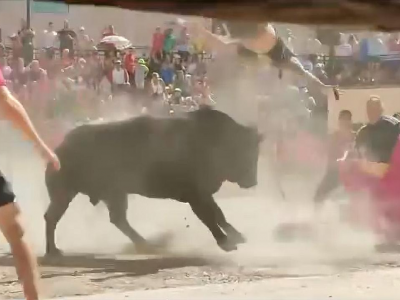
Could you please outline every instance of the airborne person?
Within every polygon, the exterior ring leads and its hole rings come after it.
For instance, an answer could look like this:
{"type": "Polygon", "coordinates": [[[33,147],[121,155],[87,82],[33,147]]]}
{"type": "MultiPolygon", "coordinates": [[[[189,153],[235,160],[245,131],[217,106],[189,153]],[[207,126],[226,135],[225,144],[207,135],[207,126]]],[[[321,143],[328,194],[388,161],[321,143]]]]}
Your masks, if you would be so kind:
{"type": "MultiPolygon", "coordinates": [[[[301,76],[306,80],[308,84],[320,87],[322,89],[333,88],[336,100],[339,98],[339,93],[336,87],[325,84],[310,72],[304,68],[297,56],[286,46],[283,40],[279,37],[275,28],[269,23],[265,24],[261,24],[250,22],[232,22],[228,24],[224,24],[224,28],[227,33],[227,36],[218,36],[210,32],[200,25],[192,24],[193,31],[202,36],[211,45],[221,49],[225,48],[226,52],[241,59],[248,65],[255,63],[255,67],[260,67],[260,61],[267,58],[268,62],[280,70],[279,75],[281,77],[283,71],[287,70],[301,76]]],[[[180,24],[185,21],[180,20],[180,24]]]]}

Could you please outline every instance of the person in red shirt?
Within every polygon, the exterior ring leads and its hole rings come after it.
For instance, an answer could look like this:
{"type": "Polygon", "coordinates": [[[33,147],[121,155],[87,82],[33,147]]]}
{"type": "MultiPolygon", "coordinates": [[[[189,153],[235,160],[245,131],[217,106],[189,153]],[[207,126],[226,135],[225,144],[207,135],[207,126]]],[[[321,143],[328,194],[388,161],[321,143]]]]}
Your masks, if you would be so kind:
{"type": "Polygon", "coordinates": [[[127,53],[125,54],[124,59],[124,67],[128,74],[129,78],[129,82],[132,87],[134,83],[134,76],[136,56],[134,50],[133,46],[132,48],[129,48],[127,53]]]}
{"type": "Polygon", "coordinates": [[[74,61],[75,60],[71,58],[69,49],[64,49],[61,54],[61,61],[62,69],[68,68],[69,67],[73,65],[74,61]]]}
{"type": "MultiPolygon", "coordinates": [[[[39,300],[39,289],[38,284],[39,276],[37,264],[25,240],[24,233],[24,228],[20,220],[21,212],[19,207],[15,200],[15,196],[9,184],[4,176],[0,172],[0,229],[9,244],[15,260],[15,265],[19,279],[23,286],[23,290],[26,300],[39,300]]],[[[0,109],[6,118],[32,142],[42,154],[45,159],[52,165],[56,172],[60,169],[60,163],[56,154],[52,151],[48,147],[39,136],[34,127],[25,110],[18,100],[17,101],[7,87],[1,69],[0,71],[0,109]]]]}
{"type": "Polygon", "coordinates": [[[153,34],[152,40],[152,44],[151,55],[154,56],[158,54],[158,53],[162,53],[163,46],[164,44],[164,40],[165,36],[164,35],[161,31],[161,28],[159,27],[158,26],[153,34]]]}

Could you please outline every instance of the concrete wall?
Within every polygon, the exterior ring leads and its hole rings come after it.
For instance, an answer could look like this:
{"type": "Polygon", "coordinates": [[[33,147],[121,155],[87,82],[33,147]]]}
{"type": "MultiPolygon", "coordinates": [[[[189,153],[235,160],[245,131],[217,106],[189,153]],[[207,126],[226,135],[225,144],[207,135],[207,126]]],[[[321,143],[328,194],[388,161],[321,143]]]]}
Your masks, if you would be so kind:
{"type": "MultiPolygon", "coordinates": [[[[70,5],[69,14],[32,14],[32,26],[38,34],[45,29],[49,21],[53,22],[57,30],[61,28],[65,19],[69,19],[70,27],[76,30],[80,27],[84,26],[88,34],[97,41],[104,27],[111,24],[115,26],[117,33],[126,37],[131,40],[134,45],[149,45],[151,39],[151,35],[156,26],[163,26],[168,22],[176,19],[176,15],[153,13],[147,13],[127,10],[111,7],[100,7],[76,5],[70,5]]],[[[26,4],[25,0],[0,0],[0,27],[3,33],[3,40],[8,43],[7,36],[17,31],[20,27],[21,21],[26,15],[26,4]]]]}

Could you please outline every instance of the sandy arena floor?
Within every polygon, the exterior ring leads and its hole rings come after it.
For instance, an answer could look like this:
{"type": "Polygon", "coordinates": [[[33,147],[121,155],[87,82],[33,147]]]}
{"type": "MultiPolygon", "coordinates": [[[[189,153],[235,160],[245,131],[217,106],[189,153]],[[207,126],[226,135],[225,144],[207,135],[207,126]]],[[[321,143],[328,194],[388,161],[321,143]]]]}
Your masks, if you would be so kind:
{"type": "MultiPolygon", "coordinates": [[[[126,238],[109,223],[107,211],[102,204],[94,208],[84,196],[77,197],[60,223],[57,232],[57,243],[67,253],[64,259],[56,261],[40,259],[44,290],[47,297],[57,297],[140,290],[150,290],[171,287],[183,287],[282,279],[303,278],[329,278],[354,274],[362,271],[379,272],[399,267],[400,261],[397,254],[376,254],[373,249],[375,239],[369,232],[351,227],[341,220],[339,204],[329,205],[317,219],[310,205],[310,201],[317,179],[289,179],[284,182],[288,201],[281,200],[273,179],[268,174],[267,165],[261,160],[259,185],[256,189],[245,191],[231,184],[226,184],[216,197],[228,219],[247,236],[248,242],[235,252],[225,253],[220,250],[205,227],[195,217],[188,206],[173,201],[147,199],[131,195],[129,217],[133,226],[146,237],[155,240],[168,240],[168,245],[160,255],[136,255],[126,238]],[[287,242],[276,241],[273,234],[275,227],[287,221],[311,222],[317,230],[310,239],[287,242]]],[[[29,229],[27,234],[39,258],[44,254],[44,224],[43,217],[48,201],[43,179],[44,163],[17,137],[11,138],[9,129],[4,128],[0,134],[3,146],[0,158],[0,168],[12,182],[24,213],[24,221],[29,229]]],[[[0,294],[7,299],[22,298],[21,289],[16,277],[6,243],[0,239],[0,294]]]]}

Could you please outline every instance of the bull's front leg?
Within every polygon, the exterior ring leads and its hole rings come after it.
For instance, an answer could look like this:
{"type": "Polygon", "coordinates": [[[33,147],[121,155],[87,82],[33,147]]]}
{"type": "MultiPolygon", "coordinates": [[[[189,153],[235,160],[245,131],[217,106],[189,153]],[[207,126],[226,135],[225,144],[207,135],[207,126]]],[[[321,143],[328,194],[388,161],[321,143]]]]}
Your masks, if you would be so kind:
{"type": "Polygon", "coordinates": [[[60,174],[56,173],[54,174],[46,174],[46,183],[50,200],[50,203],[44,216],[45,220],[46,228],[46,256],[51,257],[56,257],[62,255],[62,251],[57,248],[55,238],[55,233],[57,225],[60,220],[65,213],[74,197],[78,194],[71,189],[66,187],[65,187],[64,183],[60,174]]]}
{"type": "Polygon", "coordinates": [[[237,250],[237,246],[235,242],[228,238],[228,237],[221,229],[218,223],[218,221],[214,212],[214,205],[217,205],[211,195],[205,195],[201,196],[193,197],[187,202],[191,205],[192,210],[196,215],[207,227],[211,232],[217,242],[218,246],[225,251],[230,251],[237,250]]]}
{"type": "Polygon", "coordinates": [[[228,237],[231,242],[238,244],[242,244],[246,242],[246,238],[232,225],[227,221],[225,216],[221,209],[212,197],[212,201],[210,201],[211,210],[214,214],[214,216],[219,226],[224,230],[228,237]]]}

